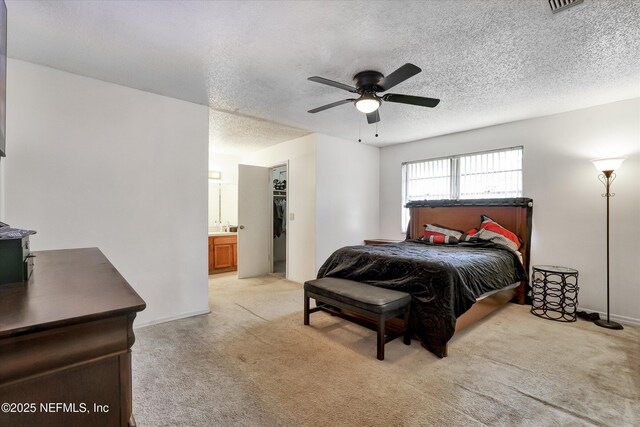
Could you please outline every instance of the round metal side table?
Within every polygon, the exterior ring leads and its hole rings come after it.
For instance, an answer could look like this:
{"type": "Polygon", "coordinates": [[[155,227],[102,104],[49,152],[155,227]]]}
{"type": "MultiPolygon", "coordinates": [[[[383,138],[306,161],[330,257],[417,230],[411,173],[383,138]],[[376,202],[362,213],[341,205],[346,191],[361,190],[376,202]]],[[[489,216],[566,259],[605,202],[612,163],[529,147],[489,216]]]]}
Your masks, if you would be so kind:
{"type": "Polygon", "coordinates": [[[542,265],[537,266],[533,266],[532,283],[532,302],[531,313],[539,317],[562,322],[575,322],[577,317],[578,291],[578,271],[574,269],[560,266],[542,265]]]}

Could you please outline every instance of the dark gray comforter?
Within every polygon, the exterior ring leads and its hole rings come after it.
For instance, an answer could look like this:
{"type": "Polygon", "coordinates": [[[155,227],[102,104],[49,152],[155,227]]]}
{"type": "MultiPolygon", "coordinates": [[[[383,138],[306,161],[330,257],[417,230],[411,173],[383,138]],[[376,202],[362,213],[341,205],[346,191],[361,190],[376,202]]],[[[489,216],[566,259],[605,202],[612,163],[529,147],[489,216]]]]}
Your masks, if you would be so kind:
{"type": "Polygon", "coordinates": [[[411,326],[424,345],[437,356],[443,357],[446,344],[455,331],[456,319],[470,308],[479,296],[487,292],[500,289],[526,278],[526,273],[516,254],[508,249],[491,243],[448,245],[432,245],[417,241],[407,241],[395,244],[344,247],[336,251],[327,259],[318,272],[318,277],[339,277],[386,288],[399,290],[412,294],[411,326]]]}

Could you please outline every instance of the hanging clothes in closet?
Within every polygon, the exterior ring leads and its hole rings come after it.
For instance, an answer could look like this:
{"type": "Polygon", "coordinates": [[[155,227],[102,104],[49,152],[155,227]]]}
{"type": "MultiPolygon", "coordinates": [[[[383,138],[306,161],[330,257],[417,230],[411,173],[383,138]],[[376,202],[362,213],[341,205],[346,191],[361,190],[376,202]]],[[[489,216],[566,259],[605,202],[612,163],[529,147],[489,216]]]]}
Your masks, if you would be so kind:
{"type": "Polygon", "coordinates": [[[286,231],[286,198],[283,196],[274,196],[273,203],[273,222],[274,238],[279,237],[286,231]]]}

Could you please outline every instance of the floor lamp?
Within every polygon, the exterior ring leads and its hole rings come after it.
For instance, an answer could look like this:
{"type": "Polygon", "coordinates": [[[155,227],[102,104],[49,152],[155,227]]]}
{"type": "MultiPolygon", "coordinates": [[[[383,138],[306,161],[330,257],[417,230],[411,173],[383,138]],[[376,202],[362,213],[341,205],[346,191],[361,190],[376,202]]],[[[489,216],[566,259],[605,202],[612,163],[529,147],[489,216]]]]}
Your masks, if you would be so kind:
{"type": "Polygon", "coordinates": [[[606,159],[594,160],[592,161],[597,170],[602,172],[598,177],[600,181],[604,184],[606,191],[602,196],[606,198],[606,233],[607,273],[607,305],[606,320],[599,319],[594,322],[598,326],[606,328],[619,330],[624,329],[622,325],[614,321],[610,321],[609,298],[610,275],[609,248],[609,222],[609,201],[615,194],[610,192],[611,183],[615,180],[616,175],[613,171],[620,167],[625,158],[613,158],[611,159],[606,159]]]}

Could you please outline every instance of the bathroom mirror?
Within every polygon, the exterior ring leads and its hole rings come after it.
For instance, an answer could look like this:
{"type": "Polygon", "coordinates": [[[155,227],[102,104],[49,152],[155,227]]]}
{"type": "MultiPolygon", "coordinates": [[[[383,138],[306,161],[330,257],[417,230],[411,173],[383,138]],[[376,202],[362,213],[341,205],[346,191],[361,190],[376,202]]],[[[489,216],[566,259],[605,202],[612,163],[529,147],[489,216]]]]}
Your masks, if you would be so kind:
{"type": "Polygon", "coordinates": [[[209,231],[214,231],[215,223],[225,225],[228,223],[233,226],[237,224],[238,187],[236,183],[217,182],[213,180],[209,180],[209,210],[208,221],[209,231]]]}

